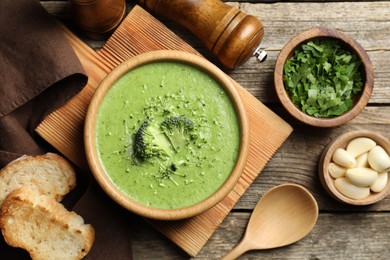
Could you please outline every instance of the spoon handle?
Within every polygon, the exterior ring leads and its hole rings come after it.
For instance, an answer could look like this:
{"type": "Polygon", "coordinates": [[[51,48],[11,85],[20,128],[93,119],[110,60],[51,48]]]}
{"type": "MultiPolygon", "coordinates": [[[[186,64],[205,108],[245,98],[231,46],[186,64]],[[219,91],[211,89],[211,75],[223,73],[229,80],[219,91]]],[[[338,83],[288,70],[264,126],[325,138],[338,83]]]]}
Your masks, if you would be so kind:
{"type": "Polygon", "coordinates": [[[249,244],[243,239],[236,247],[231,250],[228,254],[224,256],[221,260],[231,260],[236,259],[244,253],[250,250],[251,249],[249,244]]]}

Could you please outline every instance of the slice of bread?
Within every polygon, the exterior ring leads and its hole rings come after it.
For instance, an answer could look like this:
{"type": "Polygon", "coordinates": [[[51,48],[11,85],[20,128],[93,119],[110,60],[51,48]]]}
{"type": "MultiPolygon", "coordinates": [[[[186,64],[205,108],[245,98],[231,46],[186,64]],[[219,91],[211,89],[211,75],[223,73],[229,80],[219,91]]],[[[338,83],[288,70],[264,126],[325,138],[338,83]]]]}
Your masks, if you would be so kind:
{"type": "Polygon", "coordinates": [[[83,218],[75,213],[67,210],[62,204],[57,202],[53,198],[43,194],[35,187],[24,186],[10,193],[4,202],[0,212],[0,225],[5,240],[9,245],[22,248],[28,251],[33,259],[81,259],[88,253],[92,246],[94,239],[94,230],[90,224],[84,224],[83,218]]]}
{"type": "Polygon", "coordinates": [[[57,201],[59,201],[70,191],[76,186],[76,175],[75,171],[70,163],[62,157],[53,153],[48,153],[44,155],[32,156],[23,156],[11,162],[0,171],[0,206],[10,192],[24,185],[36,185],[42,193],[46,194],[52,197],[57,201]]]}

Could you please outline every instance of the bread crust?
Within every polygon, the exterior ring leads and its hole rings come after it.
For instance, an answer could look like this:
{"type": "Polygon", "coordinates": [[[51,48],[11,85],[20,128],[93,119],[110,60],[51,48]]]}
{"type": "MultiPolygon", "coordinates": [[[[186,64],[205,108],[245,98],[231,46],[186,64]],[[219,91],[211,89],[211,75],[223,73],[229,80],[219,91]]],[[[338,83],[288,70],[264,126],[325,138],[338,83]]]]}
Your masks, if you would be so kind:
{"type": "Polygon", "coordinates": [[[28,251],[32,259],[82,259],[90,250],[93,244],[95,235],[93,227],[88,224],[84,224],[82,217],[71,211],[69,211],[61,204],[51,197],[43,194],[35,187],[30,186],[24,186],[11,192],[4,202],[0,212],[0,226],[5,240],[9,245],[22,248],[28,251]]]}
{"type": "Polygon", "coordinates": [[[0,205],[2,204],[9,193],[22,186],[37,186],[41,192],[52,197],[57,201],[61,201],[64,196],[72,190],[73,190],[76,185],[76,173],[72,165],[65,159],[59,155],[52,153],[47,153],[47,154],[35,156],[23,156],[7,164],[0,172],[0,205]]]}

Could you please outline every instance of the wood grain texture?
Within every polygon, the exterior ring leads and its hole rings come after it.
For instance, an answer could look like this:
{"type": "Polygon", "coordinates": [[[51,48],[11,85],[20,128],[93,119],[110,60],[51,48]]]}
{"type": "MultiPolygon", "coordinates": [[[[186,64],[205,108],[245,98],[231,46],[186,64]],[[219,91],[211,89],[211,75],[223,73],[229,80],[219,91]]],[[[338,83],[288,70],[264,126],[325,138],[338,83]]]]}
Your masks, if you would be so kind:
{"type": "MultiPolygon", "coordinates": [[[[374,1],[358,2],[351,2],[303,3],[278,2],[274,4],[250,3],[227,3],[237,6],[244,12],[255,16],[262,21],[265,31],[261,46],[269,53],[266,61],[260,64],[255,59],[251,59],[242,66],[233,71],[226,71],[232,78],[265,104],[278,102],[273,90],[273,71],[277,56],[282,48],[291,38],[304,31],[319,26],[332,28],[341,30],[360,43],[367,52],[373,64],[375,77],[374,84],[374,90],[370,99],[370,103],[383,104],[390,101],[390,65],[387,61],[390,57],[388,38],[390,31],[390,22],[389,15],[390,5],[389,1],[378,2],[374,1]]],[[[185,40],[204,55],[208,54],[194,36],[177,25],[165,19],[164,21],[170,29],[177,33],[185,40]]]]}
{"type": "MultiPolygon", "coordinates": [[[[225,1],[229,4],[238,7],[247,14],[253,15],[262,21],[265,32],[261,45],[268,53],[268,59],[260,65],[255,59],[251,59],[245,64],[233,71],[225,71],[237,82],[263,103],[268,104],[278,103],[273,87],[273,71],[277,56],[284,45],[293,37],[303,31],[320,26],[339,29],[351,36],[365,48],[373,64],[375,77],[374,84],[374,89],[369,102],[376,104],[385,104],[390,102],[390,55],[388,39],[390,32],[390,20],[389,15],[390,1],[356,1],[346,2],[340,1],[328,2],[323,0],[314,2],[304,1],[254,1],[225,1]],[[270,5],[269,2],[277,2],[270,5]]],[[[182,27],[166,19],[158,18],[169,28],[203,55],[212,60],[212,58],[196,37],[182,27]]],[[[66,11],[66,1],[49,1],[42,4],[51,13],[72,26],[66,11]]],[[[100,49],[105,41],[91,41],[79,35],[84,42],[95,49],[100,49]]],[[[129,1],[131,9],[135,1],[129,1]]]]}
{"type": "MultiPolygon", "coordinates": [[[[312,231],[302,240],[289,246],[281,248],[261,251],[250,251],[243,255],[240,259],[349,259],[377,259],[386,260],[390,250],[388,247],[388,236],[390,229],[386,214],[375,213],[367,214],[343,212],[339,214],[325,213],[320,214],[316,225],[312,231]]],[[[195,259],[219,259],[232,249],[240,240],[243,235],[251,213],[243,212],[232,212],[219,227],[212,237],[199,253],[195,259]]],[[[133,240],[133,253],[134,259],[167,259],[190,259],[180,249],[176,247],[169,241],[163,239],[160,234],[143,222],[134,227],[138,235],[133,240]]]]}
{"type": "MultiPolygon", "coordinates": [[[[240,199],[232,211],[199,253],[195,259],[219,259],[230,250],[241,239],[251,212],[261,196],[271,187],[284,183],[298,183],[309,189],[316,199],[320,208],[320,217],[313,231],[303,240],[288,247],[272,250],[247,252],[241,259],[387,259],[390,254],[389,240],[390,228],[389,220],[390,204],[389,196],[380,202],[369,206],[358,207],[348,206],[331,198],[321,186],[317,172],[318,158],[326,145],[343,133],[360,129],[365,129],[377,132],[390,139],[389,127],[390,121],[390,38],[390,20],[389,15],[390,1],[369,1],[365,0],[351,1],[336,0],[332,1],[321,0],[317,1],[303,0],[278,1],[268,0],[223,1],[238,6],[242,11],[256,16],[263,22],[265,33],[262,43],[268,54],[268,60],[259,65],[253,58],[235,71],[226,71],[234,80],[294,127],[294,131],[265,167],[260,175],[240,199]],[[279,104],[273,88],[273,70],[277,55],[290,38],[305,30],[317,26],[323,26],[340,29],[349,34],[366,49],[374,66],[375,84],[368,106],[354,119],[346,125],[329,129],[320,129],[303,125],[291,118],[279,104]]],[[[132,232],[137,235],[133,237],[132,243],[134,259],[189,259],[188,254],[140,218],[132,223],[132,232]]],[[[199,41],[191,33],[169,20],[158,18],[169,28],[206,57],[213,59],[199,41]]],[[[43,6],[51,13],[69,25],[73,32],[78,32],[69,20],[66,7],[66,0],[58,1],[42,1],[43,6]]],[[[90,41],[81,34],[76,34],[90,47],[97,50],[102,48],[104,41],[90,41]]],[[[129,10],[137,1],[129,0],[129,10]]]]}
{"type": "MultiPolygon", "coordinates": [[[[176,49],[197,53],[189,46],[141,8],[136,6],[112,36],[97,54],[68,30],[63,28],[67,35],[89,77],[88,83],[84,90],[68,103],[45,118],[35,131],[77,165],[87,170],[83,145],[83,125],[86,112],[92,94],[104,76],[118,64],[137,54],[152,50],[165,49],[176,49]]],[[[195,256],[207,241],[246,190],[255,179],[276,151],[291,133],[292,128],[278,116],[240,86],[233,82],[246,108],[250,130],[250,144],[248,158],[243,174],[234,188],[227,197],[214,207],[198,216],[185,220],[165,222],[149,220],[155,227],[189,254],[195,256]]]]}

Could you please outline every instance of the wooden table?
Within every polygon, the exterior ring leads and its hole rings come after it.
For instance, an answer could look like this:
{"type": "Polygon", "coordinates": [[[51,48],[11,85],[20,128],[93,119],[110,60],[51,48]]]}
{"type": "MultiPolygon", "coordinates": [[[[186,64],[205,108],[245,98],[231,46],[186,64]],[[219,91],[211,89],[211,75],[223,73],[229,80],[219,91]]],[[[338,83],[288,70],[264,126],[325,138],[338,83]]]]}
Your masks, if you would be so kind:
{"type": "MultiPolygon", "coordinates": [[[[247,252],[241,259],[255,259],[259,258],[274,259],[387,259],[390,255],[390,196],[380,202],[370,206],[357,207],[347,206],[336,201],[328,196],[320,184],[317,172],[317,161],[325,146],[340,134],[357,129],[373,130],[390,139],[390,1],[363,1],[345,2],[336,0],[331,2],[323,1],[293,1],[250,0],[246,1],[227,1],[238,7],[244,12],[258,17],[263,23],[266,30],[262,45],[268,53],[268,60],[261,64],[252,59],[236,70],[226,72],[237,82],[286,121],[293,126],[294,131],[283,145],[273,157],[261,174],[247,191],[196,258],[201,259],[218,259],[228,252],[241,239],[252,210],[264,192],[274,186],[284,183],[295,183],[303,185],[310,190],[318,202],[320,209],[320,215],[316,226],[308,236],[295,244],[279,249],[247,252]],[[288,40],[300,32],[318,26],[336,28],[344,31],[358,41],[367,51],[374,65],[375,77],[374,90],[368,105],[360,115],[347,124],[329,129],[319,129],[300,124],[288,115],[276,98],[273,86],[273,68],[278,53],[288,40]]],[[[134,223],[133,252],[134,259],[186,259],[190,257],[143,220],[134,223]]],[[[77,28],[73,27],[69,18],[67,3],[63,1],[41,1],[47,10],[66,24],[70,25],[71,30],[78,34],[77,28]]],[[[167,26],[205,56],[211,58],[195,37],[170,21],[161,20],[167,26]]],[[[81,38],[94,49],[100,49],[105,41],[93,41],[81,38]]],[[[136,1],[127,1],[129,11],[136,1]]]]}

